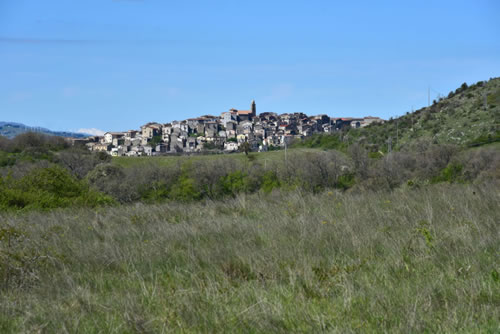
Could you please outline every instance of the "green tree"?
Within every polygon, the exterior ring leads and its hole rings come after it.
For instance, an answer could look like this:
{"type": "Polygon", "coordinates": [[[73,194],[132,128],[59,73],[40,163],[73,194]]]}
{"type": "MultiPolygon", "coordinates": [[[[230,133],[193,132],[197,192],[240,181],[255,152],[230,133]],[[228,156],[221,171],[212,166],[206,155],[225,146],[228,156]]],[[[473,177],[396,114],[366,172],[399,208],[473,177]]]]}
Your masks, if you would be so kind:
{"type": "Polygon", "coordinates": [[[248,155],[250,151],[250,145],[246,140],[245,142],[241,144],[239,148],[240,148],[240,151],[245,153],[248,157],[248,155]]]}
{"type": "Polygon", "coordinates": [[[161,135],[156,135],[154,136],[153,136],[148,144],[150,146],[154,148],[163,141],[161,135]]]}

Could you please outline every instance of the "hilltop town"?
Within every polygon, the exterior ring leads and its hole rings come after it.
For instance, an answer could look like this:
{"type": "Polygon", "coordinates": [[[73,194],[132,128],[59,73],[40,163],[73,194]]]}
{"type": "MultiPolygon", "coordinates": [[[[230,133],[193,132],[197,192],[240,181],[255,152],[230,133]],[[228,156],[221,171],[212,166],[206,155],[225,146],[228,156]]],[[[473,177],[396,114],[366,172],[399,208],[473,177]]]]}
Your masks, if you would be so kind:
{"type": "Polygon", "coordinates": [[[314,116],[308,116],[303,113],[280,114],[268,112],[257,115],[256,104],[253,100],[249,110],[230,109],[219,116],[206,115],[181,121],[175,121],[163,124],[159,123],[147,123],[138,130],[131,130],[123,132],[108,132],[103,135],[73,140],[85,146],[92,151],[103,151],[113,156],[145,156],[180,153],[194,153],[212,150],[228,152],[238,151],[243,143],[250,151],[265,151],[279,148],[289,144],[295,139],[300,139],[316,133],[331,133],[347,127],[363,127],[374,122],[385,122],[378,117],[350,118],[332,118],[325,114],[314,116]]]}

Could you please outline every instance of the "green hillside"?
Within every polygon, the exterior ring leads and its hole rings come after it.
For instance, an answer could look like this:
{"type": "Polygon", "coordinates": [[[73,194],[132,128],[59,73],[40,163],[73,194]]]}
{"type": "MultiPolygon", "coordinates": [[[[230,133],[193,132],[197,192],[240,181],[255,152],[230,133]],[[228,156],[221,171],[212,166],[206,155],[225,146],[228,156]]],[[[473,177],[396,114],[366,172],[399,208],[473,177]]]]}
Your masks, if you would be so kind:
{"type": "Polygon", "coordinates": [[[381,126],[373,126],[361,133],[367,134],[368,139],[372,138],[380,140],[381,134],[385,134],[385,137],[392,137],[395,144],[399,146],[407,144],[418,138],[428,138],[438,143],[444,143],[462,145],[470,145],[479,141],[484,142],[489,140],[498,139],[498,135],[500,120],[500,77],[486,82],[479,82],[469,87],[465,84],[449,94],[447,98],[434,102],[431,106],[389,121],[381,126]]]}
{"type": "Polygon", "coordinates": [[[389,145],[388,140],[392,141],[392,149],[398,149],[423,139],[431,141],[437,144],[452,144],[462,146],[476,146],[500,140],[500,78],[495,78],[488,81],[482,81],[470,86],[465,83],[454,91],[450,92],[447,97],[434,102],[431,106],[423,108],[395,119],[391,119],[382,124],[374,124],[358,129],[347,129],[326,138],[319,138],[323,136],[311,137],[295,145],[305,147],[317,147],[343,149],[350,144],[358,142],[368,147],[373,151],[386,151],[389,145]]]}

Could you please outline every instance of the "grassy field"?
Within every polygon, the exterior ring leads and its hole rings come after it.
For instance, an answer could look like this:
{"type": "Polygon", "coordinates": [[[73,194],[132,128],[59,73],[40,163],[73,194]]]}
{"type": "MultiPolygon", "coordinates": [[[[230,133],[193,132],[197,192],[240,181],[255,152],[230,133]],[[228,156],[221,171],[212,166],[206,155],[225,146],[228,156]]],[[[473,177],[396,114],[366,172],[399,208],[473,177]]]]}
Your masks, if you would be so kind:
{"type": "Polygon", "coordinates": [[[326,191],[318,194],[295,192],[243,195],[221,201],[204,200],[194,203],[136,204],[97,209],[62,209],[46,213],[0,214],[0,332],[79,332],[83,333],[242,332],[500,332],[500,194],[498,184],[468,185],[442,183],[416,189],[400,188],[390,192],[347,192],[326,191]]]}
{"type": "MultiPolygon", "coordinates": [[[[140,157],[113,157],[113,163],[123,167],[128,167],[145,165],[170,166],[178,164],[182,164],[186,162],[222,160],[226,159],[235,160],[243,163],[249,161],[257,161],[265,164],[266,162],[285,161],[285,149],[266,152],[256,152],[250,153],[248,158],[244,153],[239,152],[226,154],[212,154],[194,155],[190,156],[186,155],[174,156],[176,155],[168,156],[140,157]]],[[[310,148],[294,148],[287,150],[287,154],[299,154],[307,152],[317,152],[321,150],[310,148]]]]}

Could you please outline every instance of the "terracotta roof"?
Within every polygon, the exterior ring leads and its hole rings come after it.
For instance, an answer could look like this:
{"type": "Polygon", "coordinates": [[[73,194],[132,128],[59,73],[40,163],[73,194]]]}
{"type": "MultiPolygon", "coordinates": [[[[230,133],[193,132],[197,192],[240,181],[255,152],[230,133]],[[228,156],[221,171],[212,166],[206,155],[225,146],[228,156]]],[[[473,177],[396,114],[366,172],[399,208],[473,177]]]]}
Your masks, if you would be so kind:
{"type": "Polygon", "coordinates": [[[247,115],[252,114],[252,111],[248,110],[237,110],[238,115],[247,115]]]}

